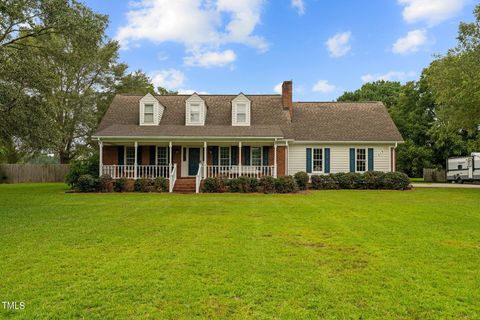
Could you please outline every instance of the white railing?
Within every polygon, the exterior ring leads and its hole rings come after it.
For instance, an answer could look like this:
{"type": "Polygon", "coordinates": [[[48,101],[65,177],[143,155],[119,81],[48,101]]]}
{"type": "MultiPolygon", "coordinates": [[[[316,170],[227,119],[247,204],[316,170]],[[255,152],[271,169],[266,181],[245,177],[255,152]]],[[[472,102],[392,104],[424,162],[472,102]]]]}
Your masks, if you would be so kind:
{"type": "Polygon", "coordinates": [[[169,166],[145,165],[137,165],[139,166],[131,165],[102,165],[102,173],[110,176],[114,179],[127,178],[125,179],[146,178],[153,179],[159,177],[164,177],[168,179],[170,174],[169,170],[169,166]],[[135,174],[135,167],[137,171],[137,174],[135,174]]]}
{"type": "Polygon", "coordinates": [[[170,193],[173,192],[173,191],[177,177],[177,165],[176,162],[173,166],[172,171],[170,173],[169,186],[169,191],[170,193]]]}
{"type": "Polygon", "coordinates": [[[199,167],[196,177],[196,193],[198,193],[200,192],[200,188],[201,182],[204,177],[203,176],[203,172],[204,170],[202,162],[201,164],[200,162],[199,167]]]}
{"type": "Polygon", "coordinates": [[[218,177],[226,179],[232,179],[237,178],[240,176],[245,176],[255,178],[259,178],[263,176],[275,176],[275,166],[238,166],[231,166],[211,165],[207,165],[206,168],[206,177],[218,177]]]}

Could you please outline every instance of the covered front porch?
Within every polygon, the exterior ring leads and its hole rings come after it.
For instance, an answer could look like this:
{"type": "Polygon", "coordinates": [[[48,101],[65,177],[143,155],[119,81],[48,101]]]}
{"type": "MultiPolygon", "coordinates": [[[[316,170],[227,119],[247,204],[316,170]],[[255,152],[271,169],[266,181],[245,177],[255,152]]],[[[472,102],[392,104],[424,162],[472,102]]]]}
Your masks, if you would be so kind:
{"type": "Polygon", "coordinates": [[[100,154],[99,169],[100,175],[106,174],[115,179],[123,178],[131,179],[164,177],[170,181],[170,193],[174,190],[177,179],[195,179],[197,193],[202,180],[211,177],[219,177],[225,179],[231,179],[246,176],[254,178],[259,178],[263,176],[270,176],[285,175],[286,144],[275,140],[214,141],[190,141],[186,140],[178,141],[160,141],[116,140],[101,139],[99,143],[100,154]]]}

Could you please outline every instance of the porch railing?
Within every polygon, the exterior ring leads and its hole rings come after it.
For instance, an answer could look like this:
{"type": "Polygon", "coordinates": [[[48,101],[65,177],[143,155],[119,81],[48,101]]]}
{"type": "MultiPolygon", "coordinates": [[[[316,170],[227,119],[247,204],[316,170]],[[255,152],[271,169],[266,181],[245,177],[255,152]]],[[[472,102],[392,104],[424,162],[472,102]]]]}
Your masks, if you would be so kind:
{"type": "Polygon", "coordinates": [[[173,192],[174,187],[176,182],[177,176],[177,165],[175,162],[173,165],[172,172],[171,170],[170,175],[171,179],[169,179],[169,191],[170,193],[173,192]]]}
{"type": "Polygon", "coordinates": [[[102,165],[102,173],[110,176],[114,179],[127,178],[125,179],[146,178],[153,179],[159,177],[164,177],[168,179],[170,177],[170,173],[169,166],[145,165],[102,165]],[[135,167],[137,171],[137,174],[135,174],[135,167]]]}
{"type": "Polygon", "coordinates": [[[203,178],[204,168],[202,162],[201,164],[200,162],[198,171],[196,175],[196,193],[199,193],[200,191],[201,182],[203,178]]]}
{"type": "Polygon", "coordinates": [[[259,178],[263,176],[275,176],[275,166],[242,166],[232,166],[210,165],[206,165],[206,177],[218,177],[226,179],[232,179],[237,178],[241,176],[245,176],[255,178],[259,178]]]}

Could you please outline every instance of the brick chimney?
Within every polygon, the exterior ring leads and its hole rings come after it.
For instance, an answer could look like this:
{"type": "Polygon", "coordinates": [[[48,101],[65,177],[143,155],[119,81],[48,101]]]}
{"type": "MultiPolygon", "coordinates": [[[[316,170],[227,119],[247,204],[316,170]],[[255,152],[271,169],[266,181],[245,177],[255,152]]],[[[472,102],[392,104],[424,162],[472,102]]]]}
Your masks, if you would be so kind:
{"type": "Polygon", "coordinates": [[[292,98],[293,84],[291,80],[289,81],[284,81],[282,85],[282,103],[284,110],[289,110],[291,118],[293,115],[293,100],[292,98]]]}

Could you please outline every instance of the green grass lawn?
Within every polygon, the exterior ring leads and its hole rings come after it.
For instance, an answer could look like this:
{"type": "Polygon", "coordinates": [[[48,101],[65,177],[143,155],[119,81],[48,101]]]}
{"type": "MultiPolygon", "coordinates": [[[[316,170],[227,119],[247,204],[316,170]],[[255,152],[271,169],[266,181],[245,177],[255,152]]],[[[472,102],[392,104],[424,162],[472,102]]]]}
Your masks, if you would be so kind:
{"type": "Polygon", "coordinates": [[[294,195],[257,195],[84,194],[67,194],[63,184],[0,185],[0,301],[23,301],[25,310],[5,311],[0,303],[0,318],[47,319],[83,318],[88,319],[182,319],[203,318],[272,319],[480,319],[480,189],[425,189],[410,191],[328,191],[294,195]]]}

